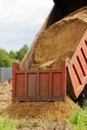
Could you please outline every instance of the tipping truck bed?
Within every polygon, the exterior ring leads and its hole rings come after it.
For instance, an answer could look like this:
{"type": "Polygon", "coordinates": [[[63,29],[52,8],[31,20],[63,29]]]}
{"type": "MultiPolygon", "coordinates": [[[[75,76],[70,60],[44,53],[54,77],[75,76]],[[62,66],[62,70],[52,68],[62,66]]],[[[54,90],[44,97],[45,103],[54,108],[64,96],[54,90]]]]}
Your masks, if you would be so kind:
{"type": "Polygon", "coordinates": [[[24,68],[28,69],[30,66],[31,65],[34,54],[35,49],[37,40],[44,31],[50,26],[56,22],[60,20],[66,16],[67,15],[78,9],[80,9],[82,7],[87,6],[87,0],[54,0],[55,3],[47,17],[41,28],[37,34],[30,47],[29,48],[28,52],[27,52],[22,61],[20,65],[20,68],[24,68]]]}
{"type": "Polygon", "coordinates": [[[71,60],[67,62],[69,63],[67,64],[68,70],[68,74],[69,74],[72,85],[72,89],[70,90],[74,89],[73,90],[71,93],[69,92],[70,93],[70,97],[74,99],[78,98],[79,94],[80,95],[84,88],[87,83],[87,29],[80,42],[81,43],[79,43],[77,48],[71,60]],[[73,91],[73,95],[72,93],[73,91]]]}
{"type": "Polygon", "coordinates": [[[18,63],[14,63],[13,66],[13,81],[12,96],[13,101],[51,101],[60,100],[64,101],[65,100],[66,90],[66,63],[64,63],[62,67],[61,68],[61,69],[44,70],[36,70],[38,71],[32,70],[20,69],[18,63]]]}
{"type": "Polygon", "coordinates": [[[82,7],[87,6],[87,1],[85,0],[53,0],[55,4],[57,7],[58,8],[59,8],[62,15],[62,17],[63,17],[75,11],[76,10],[81,8],[82,7]]]}
{"type": "Polygon", "coordinates": [[[14,63],[13,66],[13,90],[12,88],[13,101],[48,101],[61,100],[65,100],[66,91],[67,78],[66,76],[67,74],[70,78],[68,82],[68,83],[71,82],[72,84],[72,86],[67,86],[68,87],[70,87],[70,89],[68,88],[67,89],[69,89],[68,95],[74,99],[78,98],[79,94],[80,95],[84,88],[87,83],[87,29],[81,40],[71,60],[66,60],[66,61],[61,69],[43,70],[38,70],[36,71],[34,70],[20,69],[18,63],[14,63]],[[66,69],[66,63],[67,65],[67,72],[66,69]],[[68,74],[67,73],[68,70],[68,74]]]}
{"type": "MultiPolygon", "coordinates": [[[[40,36],[49,26],[58,21],[67,15],[80,8],[84,6],[87,6],[87,1],[85,0],[54,0],[55,4],[52,9],[47,18],[43,24],[41,28],[30,47],[27,53],[23,59],[20,65],[16,63],[13,64],[13,87],[12,91],[13,97],[13,101],[41,101],[45,100],[46,101],[59,100],[63,100],[65,99],[66,91],[66,86],[67,82],[66,77],[66,63],[65,63],[63,68],[56,70],[34,71],[30,71],[29,68],[32,62],[33,57],[36,46],[37,41],[40,36]]],[[[67,63],[68,73],[72,86],[72,93],[73,91],[72,98],[75,99],[80,95],[80,94],[83,90],[85,86],[86,83],[87,85],[87,30],[81,41],[75,53],[74,54],[72,59],[67,63]]]]}

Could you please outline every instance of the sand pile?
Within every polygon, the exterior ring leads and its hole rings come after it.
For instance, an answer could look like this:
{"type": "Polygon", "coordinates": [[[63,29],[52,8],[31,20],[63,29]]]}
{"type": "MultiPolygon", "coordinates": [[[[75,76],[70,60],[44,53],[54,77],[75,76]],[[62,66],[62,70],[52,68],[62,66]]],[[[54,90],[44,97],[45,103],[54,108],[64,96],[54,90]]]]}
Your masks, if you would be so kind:
{"type": "Polygon", "coordinates": [[[35,49],[35,53],[32,65],[31,66],[32,69],[36,69],[40,68],[42,69],[51,68],[59,68],[64,60],[68,57],[72,57],[83,35],[87,27],[87,7],[80,11],[82,12],[78,12],[71,15],[56,23],[51,26],[43,33],[42,34],[37,41],[37,45],[35,49]],[[52,61],[54,60],[56,61],[52,64],[46,67],[46,66],[41,68],[41,67],[40,66],[50,61],[52,61]]]}
{"type": "Polygon", "coordinates": [[[68,97],[67,96],[65,102],[60,101],[50,102],[18,102],[12,103],[11,98],[12,100],[12,82],[10,81],[5,81],[5,82],[0,84],[0,114],[7,113],[8,113],[10,117],[15,118],[21,119],[26,118],[38,119],[39,118],[50,118],[50,117],[54,120],[62,121],[68,119],[72,112],[76,111],[74,110],[81,109],[68,97]]]}
{"type": "Polygon", "coordinates": [[[60,101],[50,102],[18,102],[12,103],[12,82],[10,81],[6,81],[0,84],[0,114],[7,113],[8,113],[10,117],[15,118],[21,119],[26,118],[32,119],[45,118],[52,118],[54,120],[62,121],[68,119],[70,117],[71,113],[78,109],[80,109],[79,106],[77,106],[67,95],[66,98],[65,102],[60,101]]]}
{"type": "Polygon", "coordinates": [[[55,120],[61,121],[65,120],[69,118],[72,112],[78,109],[80,109],[72,100],[67,97],[66,96],[66,101],[64,102],[60,101],[52,102],[18,102],[14,103],[2,111],[2,113],[4,112],[9,114],[12,118],[20,118],[18,119],[24,118],[28,118],[26,117],[35,119],[40,118],[44,118],[48,116],[52,117],[55,120]]]}
{"type": "Polygon", "coordinates": [[[6,107],[6,105],[7,107],[10,102],[11,102],[12,96],[12,84],[11,80],[7,81],[6,81],[2,83],[0,83],[0,110],[6,107]]]}

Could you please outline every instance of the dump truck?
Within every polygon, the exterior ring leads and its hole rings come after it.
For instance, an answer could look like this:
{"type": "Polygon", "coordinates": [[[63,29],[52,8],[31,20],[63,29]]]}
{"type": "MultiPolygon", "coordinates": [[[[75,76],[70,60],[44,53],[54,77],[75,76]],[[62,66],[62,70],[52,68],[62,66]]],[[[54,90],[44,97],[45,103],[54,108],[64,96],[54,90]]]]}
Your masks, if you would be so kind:
{"type": "Polygon", "coordinates": [[[61,0],[63,1],[59,0],[54,0],[55,3],[51,10],[46,19],[42,25],[41,28],[37,34],[35,38],[31,44],[31,45],[28,51],[24,57],[21,63],[20,68],[27,68],[25,69],[29,68],[30,64],[31,65],[34,53],[35,48],[36,46],[36,42],[40,35],[50,26],[56,22],[62,19],[69,14],[70,14],[76,10],[82,8],[80,7],[84,7],[87,6],[87,1],[85,0],[79,0],[79,3],[78,0],[73,0],[75,1],[69,0],[61,0]]]}
{"type": "Polygon", "coordinates": [[[74,11],[83,7],[87,5],[87,1],[85,0],[60,0],[54,0],[54,5],[48,16],[42,26],[40,30],[36,36],[30,47],[28,51],[24,57],[21,63],[13,63],[13,78],[12,93],[13,101],[51,101],[60,100],[64,101],[66,96],[66,92],[73,100],[77,100],[82,94],[85,94],[84,90],[87,89],[87,29],[83,35],[81,40],[79,44],[78,42],[78,46],[71,59],[67,58],[63,63],[61,67],[62,68],[57,69],[35,70],[30,70],[31,63],[33,63],[33,59],[35,50],[37,43],[37,41],[41,34],[50,26],[56,22],[60,20],[74,11]]]}

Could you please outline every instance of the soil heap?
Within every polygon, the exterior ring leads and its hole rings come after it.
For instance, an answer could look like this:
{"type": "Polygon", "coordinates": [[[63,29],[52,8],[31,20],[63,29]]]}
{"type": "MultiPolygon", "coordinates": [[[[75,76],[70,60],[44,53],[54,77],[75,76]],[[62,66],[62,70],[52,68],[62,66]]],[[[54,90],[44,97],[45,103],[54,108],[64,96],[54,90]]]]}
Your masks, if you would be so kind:
{"type": "Polygon", "coordinates": [[[0,110],[7,107],[10,102],[11,102],[12,98],[12,84],[11,80],[7,81],[6,81],[2,83],[0,83],[0,110]]]}
{"type": "Polygon", "coordinates": [[[15,118],[21,119],[28,118],[32,119],[45,118],[52,118],[54,120],[63,121],[67,119],[68,119],[72,112],[78,109],[80,110],[79,106],[77,105],[67,96],[65,102],[60,101],[50,102],[18,102],[12,103],[12,84],[11,79],[10,81],[6,81],[0,84],[0,112],[1,114],[6,113],[8,113],[10,117],[15,118]]]}
{"type": "Polygon", "coordinates": [[[67,95],[66,98],[65,102],[60,101],[50,102],[18,102],[12,103],[12,84],[11,79],[10,81],[6,81],[0,84],[0,114],[6,113],[10,114],[8,115],[13,118],[24,119],[28,118],[33,119],[46,118],[50,118],[54,120],[60,121],[64,121],[68,119],[73,111],[74,111],[79,109],[80,111],[80,109],[78,105],[73,102],[67,95]]]}
{"type": "Polygon", "coordinates": [[[62,121],[67,120],[69,118],[73,111],[77,110],[81,110],[80,109],[69,97],[66,97],[66,101],[64,102],[60,101],[50,102],[19,102],[13,103],[9,106],[6,109],[2,110],[2,114],[4,112],[9,114],[11,116],[9,117],[21,119],[22,117],[22,119],[25,118],[36,119],[41,118],[39,119],[44,118],[48,117],[47,116],[52,118],[53,120],[62,121]]]}

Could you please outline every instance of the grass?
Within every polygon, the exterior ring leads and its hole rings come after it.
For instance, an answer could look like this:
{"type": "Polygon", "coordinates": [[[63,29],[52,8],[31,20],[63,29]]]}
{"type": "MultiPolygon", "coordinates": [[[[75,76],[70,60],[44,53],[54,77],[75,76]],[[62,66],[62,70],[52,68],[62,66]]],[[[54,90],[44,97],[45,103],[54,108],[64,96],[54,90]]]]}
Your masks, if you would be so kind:
{"type": "Polygon", "coordinates": [[[16,130],[16,128],[20,129],[25,127],[26,125],[26,127],[31,129],[42,125],[45,121],[51,121],[52,120],[52,116],[48,113],[47,112],[46,117],[39,119],[41,118],[37,119],[28,119],[30,118],[26,119],[22,119],[20,120],[9,118],[8,114],[4,114],[0,115],[0,130],[16,130]]]}
{"type": "MultiPolygon", "coordinates": [[[[41,119],[32,119],[34,120],[30,119],[26,120],[27,119],[23,120],[14,120],[10,118],[9,117],[7,114],[4,114],[0,116],[0,130],[15,130],[17,128],[22,128],[27,125],[27,128],[31,128],[31,129],[36,127],[39,126],[40,126],[44,123],[42,122],[48,121],[52,122],[50,121],[54,118],[48,113],[47,113],[45,118],[41,119]]],[[[83,105],[85,106],[81,109],[83,110],[79,110],[73,113],[69,119],[68,122],[69,126],[72,126],[73,130],[87,130],[87,102],[83,105]]]]}
{"type": "Polygon", "coordinates": [[[87,105],[86,103],[80,112],[80,110],[73,113],[69,119],[68,124],[69,122],[69,126],[70,124],[74,129],[75,130],[87,130],[87,105]]]}
{"type": "Polygon", "coordinates": [[[10,117],[6,114],[4,114],[0,116],[0,130],[15,130],[16,126],[16,123],[13,119],[9,118],[10,117]]]}
{"type": "Polygon", "coordinates": [[[0,130],[16,130],[16,128],[18,128],[23,125],[25,120],[21,119],[23,120],[15,120],[11,118],[9,118],[8,114],[4,114],[0,115],[0,130]]]}

